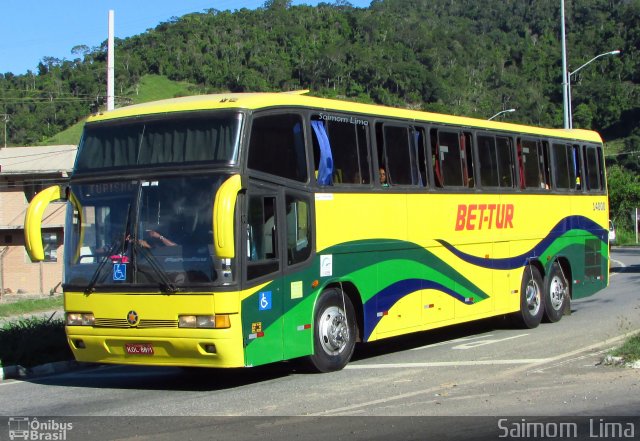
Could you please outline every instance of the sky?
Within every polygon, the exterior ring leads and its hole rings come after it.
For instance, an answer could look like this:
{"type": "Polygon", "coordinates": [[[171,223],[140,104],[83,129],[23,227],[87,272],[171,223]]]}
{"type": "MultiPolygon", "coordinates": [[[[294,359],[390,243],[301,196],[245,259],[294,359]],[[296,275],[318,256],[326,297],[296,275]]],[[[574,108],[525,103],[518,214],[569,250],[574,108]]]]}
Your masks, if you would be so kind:
{"type": "MultiPolygon", "coordinates": [[[[108,10],[114,10],[114,25],[115,37],[121,39],[142,33],[157,26],[161,22],[193,12],[202,12],[211,8],[219,10],[255,9],[263,6],[266,0],[80,0],[0,0],[2,4],[0,11],[0,73],[24,74],[29,70],[37,72],[38,63],[45,57],[72,60],[80,56],[70,53],[73,46],[84,45],[94,49],[107,39],[108,25],[108,10]]],[[[368,7],[372,0],[348,0],[354,7],[368,7]]],[[[314,0],[293,0],[292,5],[307,4],[312,6],[320,2],[314,0]]],[[[325,3],[333,3],[333,0],[324,0],[325,3]]]]}

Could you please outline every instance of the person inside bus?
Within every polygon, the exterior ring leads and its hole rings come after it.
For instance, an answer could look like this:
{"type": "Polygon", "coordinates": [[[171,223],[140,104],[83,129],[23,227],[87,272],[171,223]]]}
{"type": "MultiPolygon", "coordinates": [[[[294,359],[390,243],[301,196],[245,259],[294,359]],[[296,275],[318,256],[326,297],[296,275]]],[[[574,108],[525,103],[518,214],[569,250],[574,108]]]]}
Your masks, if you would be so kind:
{"type": "Polygon", "coordinates": [[[170,247],[177,246],[177,243],[169,239],[161,234],[155,230],[151,229],[145,229],[145,235],[146,239],[139,239],[138,244],[146,248],[150,248],[165,247],[163,246],[170,247]]]}
{"type": "Polygon", "coordinates": [[[379,168],[380,182],[383,188],[384,187],[388,187],[390,186],[387,180],[386,172],[384,168],[382,167],[379,168]]]}

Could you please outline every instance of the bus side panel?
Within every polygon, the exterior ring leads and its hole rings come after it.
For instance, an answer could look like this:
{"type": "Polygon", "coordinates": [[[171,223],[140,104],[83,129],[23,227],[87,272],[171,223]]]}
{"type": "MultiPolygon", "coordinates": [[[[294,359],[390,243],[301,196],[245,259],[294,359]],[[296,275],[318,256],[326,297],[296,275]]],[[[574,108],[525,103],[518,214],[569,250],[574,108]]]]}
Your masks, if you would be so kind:
{"type": "Polygon", "coordinates": [[[245,364],[249,367],[283,360],[283,322],[284,304],[283,279],[279,277],[272,281],[252,289],[243,294],[242,305],[242,330],[245,349],[245,364]]]}

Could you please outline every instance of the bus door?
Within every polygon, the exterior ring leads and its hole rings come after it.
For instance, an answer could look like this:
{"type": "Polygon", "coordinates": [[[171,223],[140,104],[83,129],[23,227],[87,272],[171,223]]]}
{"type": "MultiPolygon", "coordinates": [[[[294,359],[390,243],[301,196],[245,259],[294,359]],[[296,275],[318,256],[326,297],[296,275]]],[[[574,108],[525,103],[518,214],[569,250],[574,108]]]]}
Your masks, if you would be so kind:
{"type": "Polygon", "coordinates": [[[283,324],[283,298],[282,279],[283,259],[281,246],[283,225],[283,195],[281,189],[261,184],[250,184],[244,199],[242,221],[244,262],[245,272],[244,278],[246,295],[242,298],[242,319],[246,366],[253,366],[283,360],[283,338],[282,334],[283,324]]]}

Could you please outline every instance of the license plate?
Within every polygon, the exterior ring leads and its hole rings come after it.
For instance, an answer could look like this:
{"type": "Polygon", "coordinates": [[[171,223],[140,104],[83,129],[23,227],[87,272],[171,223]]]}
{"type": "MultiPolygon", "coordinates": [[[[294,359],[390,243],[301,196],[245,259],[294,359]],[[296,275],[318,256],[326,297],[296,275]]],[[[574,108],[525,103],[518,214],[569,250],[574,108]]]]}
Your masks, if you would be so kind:
{"type": "Polygon", "coordinates": [[[154,355],[154,350],[152,344],[125,344],[125,349],[128,354],[139,355],[154,355]]]}

